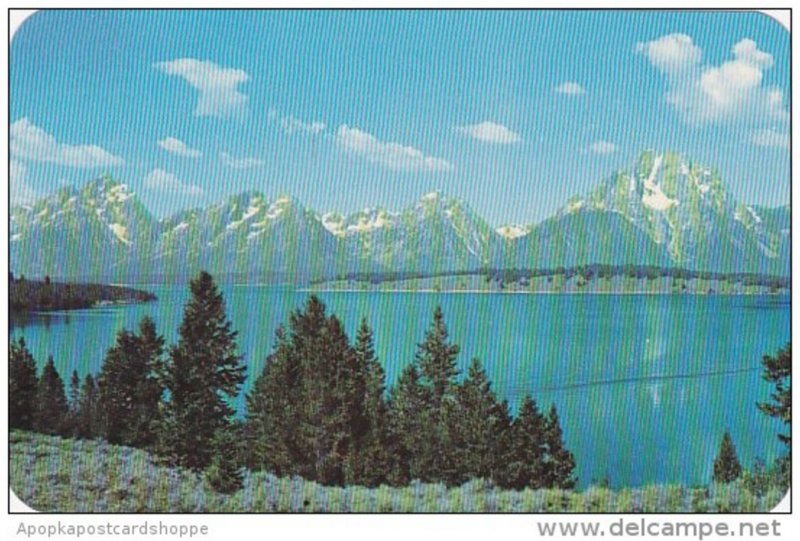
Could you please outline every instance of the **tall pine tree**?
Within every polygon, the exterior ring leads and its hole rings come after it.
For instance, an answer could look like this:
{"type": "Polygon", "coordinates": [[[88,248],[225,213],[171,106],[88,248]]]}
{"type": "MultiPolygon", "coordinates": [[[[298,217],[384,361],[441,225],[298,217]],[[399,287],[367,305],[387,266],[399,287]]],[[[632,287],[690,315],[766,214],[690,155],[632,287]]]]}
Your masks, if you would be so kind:
{"type": "Polygon", "coordinates": [[[68,411],[68,404],[62,379],[54,365],[53,357],[49,356],[38,383],[37,394],[37,403],[34,429],[39,432],[54,435],[63,434],[68,411]]]}
{"type": "Polygon", "coordinates": [[[360,414],[355,417],[353,440],[346,471],[346,483],[376,487],[387,480],[391,461],[388,437],[388,412],[385,397],[385,373],[375,354],[373,331],[363,318],[357,333],[354,347],[356,371],[362,374],[363,389],[358,390],[362,395],[354,399],[362,401],[360,414]]]}
{"type": "Polygon", "coordinates": [[[547,450],[546,435],[548,428],[548,423],[546,418],[539,409],[535,401],[530,396],[526,396],[518,414],[511,427],[512,437],[508,458],[507,471],[503,473],[502,485],[508,488],[518,489],[529,488],[543,488],[548,486],[549,482],[546,476],[545,465],[547,450]]]}
{"type": "Polygon", "coordinates": [[[395,485],[405,485],[415,478],[425,482],[439,480],[433,469],[432,458],[436,452],[435,443],[428,436],[432,424],[431,393],[429,388],[422,385],[418,367],[414,364],[410,364],[402,372],[397,383],[391,390],[389,406],[389,436],[392,442],[393,465],[390,471],[390,482],[395,485]]]}
{"type": "Polygon", "coordinates": [[[450,343],[449,336],[441,307],[437,306],[434,312],[432,323],[426,332],[424,341],[418,345],[415,360],[421,377],[420,381],[429,391],[424,416],[427,421],[423,428],[424,437],[427,443],[422,450],[421,462],[426,464],[425,480],[442,481],[451,484],[458,484],[456,435],[452,429],[450,419],[458,413],[455,394],[458,371],[456,361],[460,349],[458,345],[450,343]]]}
{"type": "Polygon", "coordinates": [[[177,345],[171,348],[169,361],[165,371],[166,386],[169,393],[166,421],[162,424],[163,449],[176,464],[193,469],[202,469],[210,465],[214,450],[214,442],[218,432],[230,430],[235,412],[230,403],[238,394],[245,377],[245,369],[237,352],[235,339],[237,335],[226,316],[223,298],[210,274],[202,272],[190,284],[191,298],[185,308],[177,345]]]}
{"type": "Polygon", "coordinates": [[[247,414],[245,428],[245,435],[247,442],[247,466],[252,469],[269,471],[281,476],[298,473],[299,450],[298,435],[295,430],[294,413],[294,406],[299,388],[299,366],[294,359],[291,344],[283,327],[278,327],[273,352],[266,360],[263,371],[259,376],[247,397],[247,414]]]}
{"type": "Polygon", "coordinates": [[[473,478],[496,479],[500,469],[505,467],[506,446],[510,429],[510,422],[507,406],[498,401],[486,373],[477,359],[473,359],[467,377],[458,390],[458,415],[454,416],[452,429],[457,435],[455,450],[458,458],[457,469],[463,481],[473,478]]]}
{"type": "Polygon", "coordinates": [[[98,378],[99,405],[103,418],[103,433],[110,443],[146,448],[151,447],[156,443],[163,387],[160,374],[163,370],[164,339],[157,332],[153,320],[145,316],[140,322],[138,334],[123,329],[118,333],[115,345],[108,351],[98,378]]]}
{"type": "Polygon", "coordinates": [[[456,359],[460,349],[459,346],[449,342],[449,334],[444,320],[444,316],[441,307],[437,306],[434,312],[433,321],[430,327],[426,332],[424,341],[417,347],[416,360],[422,377],[432,389],[433,406],[438,408],[445,394],[452,390],[455,379],[459,372],[456,365],[456,359]]]}
{"type": "Polygon", "coordinates": [[[545,466],[546,487],[551,488],[573,489],[578,481],[574,478],[575,460],[574,456],[565,446],[556,406],[552,404],[547,419],[545,431],[545,440],[547,448],[547,458],[545,466]]]}
{"type": "Polygon", "coordinates": [[[37,404],[38,383],[36,362],[27,348],[24,338],[20,337],[18,341],[10,342],[9,367],[9,421],[10,427],[25,430],[33,430],[37,404]]]}

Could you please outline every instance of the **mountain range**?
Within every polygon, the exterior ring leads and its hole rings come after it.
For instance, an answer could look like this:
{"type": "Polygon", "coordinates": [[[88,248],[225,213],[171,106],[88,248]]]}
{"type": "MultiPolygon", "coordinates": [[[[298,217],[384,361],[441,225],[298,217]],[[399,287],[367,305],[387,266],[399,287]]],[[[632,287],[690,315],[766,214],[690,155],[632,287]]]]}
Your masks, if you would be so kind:
{"type": "Polygon", "coordinates": [[[157,220],[126,185],[104,175],[79,189],[66,187],[29,205],[12,206],[10,220],[10,264],[15,274],[73,279],[137,282],[186,279],[201,269],[237,280],[299,283],[351,273],[410,272],[433,273],[499,268],[543,269],[596,263],[618,265],[651,265],[730,273],[743,272],[788,276],[790,271],[790,207],[786,206],[768,208],[739,202],[728,192],[717,171],[685,160],[676,153],[645,151],[630,168],[619,171],[599,182],[591,192],[572,198],[552,216],[536,224],[507,225],[494,229],[464,202],[434,191],[400,212],[374,207],[350,214],[315,212],[293,197],[283,196],[271,200],[256,190],[237,194],[206,208],[188,210],[157,220]]]}

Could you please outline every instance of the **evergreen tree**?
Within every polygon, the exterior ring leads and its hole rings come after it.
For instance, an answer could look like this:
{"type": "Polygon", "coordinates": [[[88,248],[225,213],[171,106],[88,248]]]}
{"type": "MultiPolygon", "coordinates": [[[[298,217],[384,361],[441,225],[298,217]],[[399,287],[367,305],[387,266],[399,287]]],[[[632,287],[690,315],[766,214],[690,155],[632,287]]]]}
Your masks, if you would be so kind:
{"type": "Polygon", "coordinates": [[[301,317],[293,325],[294,339],[302,369],[301,394],[304,398],[300,408],[303,413],[300,427],[307,459],[313,470],[313,478],[325,484],[344,484],[344,467],[357,435],[363,434],[366,420],[363,411],[363,399],[365,391],[365,374],[358,371],[355,354],[339,321],[335,316],[325,317],[325,306],[313,295],[308,301],[305,318],[301,317]]]}
{"type": "Polygon", "coordinates": [[[573,475],[575,467],[575,459],[573,454],[565,447],[556,406],[552,404],[548,416],[545,431],[545,441],[547,448],[547,455],[545,463],[545,471],[546,487],[551,488],[573,489],[577,482],[573,475]]]}
{"type": "Polygon", "coordinates": [[[36,363],[33,357],[27,348],[24,338],[20,337],[18,341],[10,342],[9,363],[9,427],[25,430],[33,429],[37,402],[38,383],[36,363]]]}
{"type": "Polygon", "coordinates": [[[273,354],[268,358],[263,371],[247,398],[248,410],[245,432],[252,450],[248,455],[248,464],[282,474],[296,474],[328,485],[359,484],[376,484],[386,478],[385,466],[381,465],[386,452],[381,431],[384,427],[383,373],[374,357],[371,331],[363,325],[355,348],[351,347],[343,327],[335,316],[327,316],[324,304],[315,296],[310,296],[303,310],[296,311],[290,317],[289,330],[279,329],[273,354]]]}
{"type": "Polygon", "coordinates": [[[363,388],[358,391],[362,394],[353,398],[362,402],[360,406],[360,413],[355,416],[352,447],[346,467],[346,483],[376,487],[387,480],[390,466],[389,444],[387,428],[388,416],[387,404],[384,397],[385,391],[385,377],[383,369],[375,354],[373,332],[363,318],[358,330],[354,347],[355,371],[363,375],[360,379],[363,383],[363,388]]]}
{"type": "MultiPolygon", "coordinates": [[[[791,424],[791,344],[787,343],[785,347],[779,350],[775,357],[765,355],[762,360],[764,368],[763,379],[775,385],[775,392],[771,394],[772,402],[758,403],[759,409],[767,415],[782,420],[789,428],[791,424]]],[[[778,438],[789,447],[791,446],[791,431],[785,434],[779,434],[778,438]]]]}
{"type": "Polygon", "coordinates": [[[230,429],[234,412],[229,402],[236,397],[245,378],[241,359],[236,350],[236,334],[226,316],[223,298],[210,274],[202,272],[190,282],[191,298],[185,308],[177,345],[171,348],[169,362],[166,368],[166,386],[170,396],[167,408],[167,417],[162,428],[164,450],[175,464],[201,470],[210,464],[214,451],[213,442],[218,432],[230,429]]]}
{"type": "Polygon", "coordinates": [[[394,445],[392,450],[393,462],[390,478],[393,485],[404,485],[414,479],[426,482],[436,480],[431,459],[435,451],[434,444],[427,436],[431,429],[430,389],[422,385],[420,375],[416,365],[412,363],[404,369],[390,395],[390,404],[389,433],[394,445]]]}
{"type": "Polygon", "coordinates": [[[434,312],[433,321],[430,327],[426,332],[424,342],[419,344],[416,359],[421,375],[432,389],[433,406],[438,408],[446,392],[450,390],[458,373],[456,365],[456,360],[460,347],[449,343],[449,336],[441,307],[437,306],[434,312]]]}
{"type": "Polygon", "coordinates": [[[137,447],[151,447],[156,443],[158,422],[160,418],[160,404],[163,393],[163,385],[159,376],[163,369],[164,338],[157,334],[154,322],[147,316],[140,321],[139,334],[124,329],[119,331],[115,345],[108,351],[98,379],[100,409],[103,417],[103,433],[109,442],[137,447]]]}
{"type": "Polygon", "coordinates": [[[101,430],[100,423],[100,417],[98,409],[99,399],[99,392],[95,380],[91,374],[87,374],[84,380],[81,388],[76,427],[76,437],[90,439],[99,435],[101,430]]]}
{"type": "Polygon", "coordinates": [[[354,353],[342,326],[336,316],[330,316],[325,322],[317,341],[313,340],[304,345],[312,347],[306,350],[302,358],[305,362],[303,384],[306,408],[302,418],[301,433],[305,438],[306,448],[313,467],[313,479],[328,485],[343,485],[345,480],[345,466],[357,436],[363,434],[366,421],[363,411],[364,375],[357,370],[354,353]]]}
{"type": "Polygon", "coordinates": [[[545,470],[546,464],[548,420],[540,411],[537,404],[530,396],[526,396],[517,417],[513,422],[511,429],[512,433],[509,452],[507,469],[502,476],[501,484],[506,487],[520,490],[526,488],[543,488],[549,486],[549,479],[545,470]]]}
{"type": "Polygon", "coordinates": [[[458,389],[458,402],[457,415],[453,417],[452,431],[458,435],[455,447],[457,459],[457,470],[462,482],[472,478],[494,479],[499,477],[499,469],[505,467],[507,433],[510,429],[510,421],[506,405],[498,402],[486,373],[478,360],[474,359],[470,366],[466,380],[458,389]]]}
{"type": "Polygon", "coordinates": [[[68,411],[68,404],[64,389],[64,383],[54,364],[53,357],[49,356],[38,383],[36,415],[34,425],[35,431],[53,435],[59,435],[63,432],[68,411]]]}
{"type": "Polygon", "coordinates": [[[267,359],[262,373],[247,396],[247,414],[245,428],[246,439],[248,443],[247,464],[251,469],[269,471],[281,476],[289,475],[298,472],[296,464],[299,459],[299,445],[293,419],[295,398],[299,392],[299,373],[298,366],[294,361],[290,342],[283,327],[278,327],[273,352],[267,359]]]}
{"type": "Polygon", "coordinates": [[[719,483],[729,483],[735,480],[740,476],[742,469],[730,433],[726,431],[721,442],[718,454],[714,462],[713,469],[713,481],[719,483]]]}
{"type": "Polygon", "coordinates": [[[457,484],[459,480],[456,463],[457,457],[456,441],[458,436],[454,429],[452,419],[457,416],[456,379],[458,372],[456,363],[459,347],[451,343],[441,307],[437,306],[434,312],[433,320],[425,335],[424,341],[418,345],[415,357],[416,374],[418,378],[414,384],[419,385],[425,390],[421,393],[412,389],[416,399],[422,398],[421,411],[418,415],[418,420],[423,420],[422,425],[415,421],[411,421],[420,431],[418,435],[405,434],[406,439],[419,440],[422,445],[416,449],[407,446],[408,452],[412,453],[410,471],[413,478],[434,482],[442,481],[451,484],[457,484]]]}

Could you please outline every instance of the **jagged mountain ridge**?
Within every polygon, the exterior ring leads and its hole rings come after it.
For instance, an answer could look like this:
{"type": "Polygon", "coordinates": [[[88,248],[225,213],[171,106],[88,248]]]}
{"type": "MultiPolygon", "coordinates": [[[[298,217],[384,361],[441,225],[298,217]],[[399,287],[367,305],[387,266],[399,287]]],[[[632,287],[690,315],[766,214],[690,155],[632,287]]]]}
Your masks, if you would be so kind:
{"type": "Polygon", "coordinates": [[[256,190],[234,195],[208,207],[183,211],[161,220],[154,218],[126,185],[104,176],[79,189],[67,187],[28,206],[16,206],[11,209],[10,253],[12,270],[18,274],[83,279],[133,281],[156,280],[182,280],[203,269],[239,280],[301,282],[351,273],[464,271],[485,268],[556,268],[595,263],[675,266],[701,270],[789,275],[790,207],[767,208],[740,204],[728,194],[717,171],[682,160],[677,154],[644,152],[634,166],[604,179],[589,193],[571,199],[556,214],[538,224],[491,227],[464,202],[434,191],[400,212],[373,207],[347,215],[317,213],[288,195],[271,200],[256,190]]]}

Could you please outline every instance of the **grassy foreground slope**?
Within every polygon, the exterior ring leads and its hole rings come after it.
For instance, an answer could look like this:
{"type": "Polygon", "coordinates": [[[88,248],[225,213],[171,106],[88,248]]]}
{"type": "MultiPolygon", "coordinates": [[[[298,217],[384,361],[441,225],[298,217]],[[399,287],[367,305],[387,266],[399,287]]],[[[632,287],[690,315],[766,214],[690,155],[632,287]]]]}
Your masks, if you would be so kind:
{"type": "Polygon", "coordinates": [[[581,492],[560,490],[512,491],[495,489],[487,482],[476,480],[455,488],[415,482],[406,487],[327,487],[295,477],[281,478],[262,472],[246,472],[243,489],[230,496],[214,492],[199,473],[160,466],[147,452],[97,441],[66,439],[13,430],[10,435],[10,485],[15,494],[30,507],[45,512],[315,512],[576,512],[767,512],[777,505],[784,495],[780,490],[772,489],[759,497],[753,494],[740,483],[693,488],[674,485],[615,490],[593,487],[581,492]]]}

